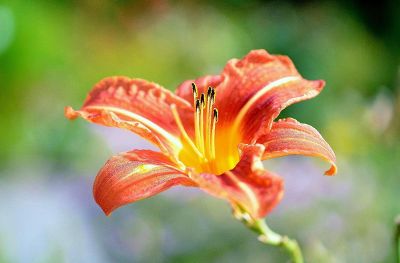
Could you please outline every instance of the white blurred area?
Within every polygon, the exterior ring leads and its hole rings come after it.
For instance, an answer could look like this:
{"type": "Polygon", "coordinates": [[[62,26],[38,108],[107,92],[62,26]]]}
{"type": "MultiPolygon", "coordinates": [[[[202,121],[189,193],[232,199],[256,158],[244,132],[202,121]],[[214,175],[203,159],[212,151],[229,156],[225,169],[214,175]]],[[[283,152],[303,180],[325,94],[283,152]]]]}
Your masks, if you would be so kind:
{"type": "Polygon", "coordinates": [[[100,211],[90,211],[90,209],[97,210],[91,196],[90,184],[82,180],[61,181],[56,178],[41,177],[37,180],[26,180],[16,179],[2,180],[0,186],[0,198],[2,204],[0,208],[0,262],[20,263],[41,262],[56,262],[61,258],[65,262],[74,262],[78,263],[93,262],[100,263],[109,262],[100,245],[96,240],[95,230],[91,221],[91,213],[100,213],[100,211]]]}

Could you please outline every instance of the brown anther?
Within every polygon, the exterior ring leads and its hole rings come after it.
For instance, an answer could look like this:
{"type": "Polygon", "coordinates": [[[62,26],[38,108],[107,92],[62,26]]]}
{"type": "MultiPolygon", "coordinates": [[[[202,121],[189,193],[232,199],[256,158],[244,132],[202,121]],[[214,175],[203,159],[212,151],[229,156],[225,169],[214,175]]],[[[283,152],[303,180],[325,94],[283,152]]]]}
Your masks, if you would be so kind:
{"type": "Polygon", "coordinates": [[[207,96],[208,97],[210,97],[213,90],[213,88],[212,87],[208,87],[207,96]]]}
{"type": "Polygon", "coordinates": [[[214,104],[215,100],[215,95],[216,93],[214,88],[212,88],[210,95],[211,104],[214,104]]]}
{"type": "Polygon", "coordinates": [[[203,92],[200,97],[200,102],[203,108],[204,106],[205,108],[205,97],[203,92]]]}
{"type": "Polygon", "coordinates": [[[215,107],[213,110],[213,116],[215,120],[216,124],[218,121],[218,111],[215,107]]]}
{"type": "Polygon", "coordinates": [[[198,90],[196,85],[193,81],[192,86],[192,91],[195,97],[197,97],[198,93],[198,90]]]}

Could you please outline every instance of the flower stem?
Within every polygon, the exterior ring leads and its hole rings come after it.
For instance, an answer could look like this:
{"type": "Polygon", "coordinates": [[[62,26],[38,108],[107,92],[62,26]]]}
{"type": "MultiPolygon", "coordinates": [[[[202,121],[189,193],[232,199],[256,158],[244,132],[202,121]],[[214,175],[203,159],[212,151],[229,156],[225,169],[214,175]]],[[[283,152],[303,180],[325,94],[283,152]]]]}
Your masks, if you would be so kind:
{"type": "Polygon", "coordinates": [[[395,222],[396,226],[395,233],[395,249],[397,258],[397,262],[400,263],[400,215],[396,218],[395,222]]]}
{"type": "Polygon", "coordinates": [[[301,250],[296,240],[291,239],[287,236],[283,236],[271,230],[263,219],[252,219],[249,215],[245,213],[241,213],[239,217],[237,213],[235,216],[237,218],[242,222],[250,229],[259,234],[258,240],[266,244],[282,247],[290,254],[292,263],[304,263],[304,262],[301,250]]]}
{"type": "Polygon", "coordinates": [[[264,220],[260,219],[255,221],[254,222],[254,228],[253,230],[260,234],[258,238],[263,243],[271,245],[279,246],[285,249],[290,255],[293,263],[304,263],[301,250],[296,240],[290,239],[289,237],[280,235],[271,230],[265,222],[264,220]]]}

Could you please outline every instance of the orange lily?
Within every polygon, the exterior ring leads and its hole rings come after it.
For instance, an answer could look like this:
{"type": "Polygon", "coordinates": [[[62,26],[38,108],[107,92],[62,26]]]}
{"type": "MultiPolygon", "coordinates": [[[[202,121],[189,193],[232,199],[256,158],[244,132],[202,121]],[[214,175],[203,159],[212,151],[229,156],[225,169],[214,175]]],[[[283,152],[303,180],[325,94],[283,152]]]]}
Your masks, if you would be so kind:
{"type": "Polygon", "coordinates": [[[264,217],[280,200],[283,194],[283,179],[264,169],[261,160],[293,154],[298,154],[319,157],[329,162],[331,166],[326,175],[336,174],[335,155],[331,148],[314,128],[290,118],[273,121],[284,108],[294,103],[314,97],[322,90],[324,84],[323,80],[311,81],[303,79],[289,58],[285,56],[271,55],[264,50],[253,50],[241,60],[233,59],[228,62],[220,75],[206,76],[193,80],[186,81],[179,86],[175,94],[154,83],[139,79],[132,79],[125,77],[111,77],[100,81],[89,94],[81,109],[76,111],[67,106],[65,112],[66,118],[73,119],[80,116],[91,122],[129,130],[148,140],[160,148],[160,152],[145,150],[135,150],[117,155],[108,160],[96,177],[93,192],[96,201],[107,215],[120,206],[154,195],[176,185],[193,186],[198,187],[213,195],[228,200],[236,211],[244,211],[255,219],[264,217]]]}

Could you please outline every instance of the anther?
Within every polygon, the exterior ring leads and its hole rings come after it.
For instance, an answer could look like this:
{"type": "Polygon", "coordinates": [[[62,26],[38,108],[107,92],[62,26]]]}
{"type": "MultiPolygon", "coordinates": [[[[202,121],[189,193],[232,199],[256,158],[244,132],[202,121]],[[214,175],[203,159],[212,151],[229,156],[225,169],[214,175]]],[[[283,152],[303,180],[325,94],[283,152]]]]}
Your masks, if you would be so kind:
{"type": "Polygon", "coordinates": [[[203,108],[204,108],[205,104],[205,98],[204,93],[202,93],[200,98],[200,102],[203,108]]]}
{"type": "Polygon", "coordinates": [[[215,90],[216,89],[212,89],[210,95],[211,104],[214,104],[215,100],[215,93],[216,95],[215,90]]]}
{"type": "Polygon", "coordinates": [[[218,111],[215,107],[213,111],[213,116],[216,123],[218,122],[218,111]]]}
{"type": "Polygon", "coordinates": [[[198,99],[196,99],[195,103],[196,111],[199,111],[200,109],[200,100],[198,99]]]}
{"type": "Polygon", "coordinates": [[[197,98],[198,94],[198,90],[196,85],[193,81],[192,86],[192,91],[193,93],[195,98],[197,98]]]}
{"type": "Polygon", "coordinates": [[[208,97],[210,97],[213,90],[213,88],[212,87],[208,87],[207,96],[208,97]]]}

